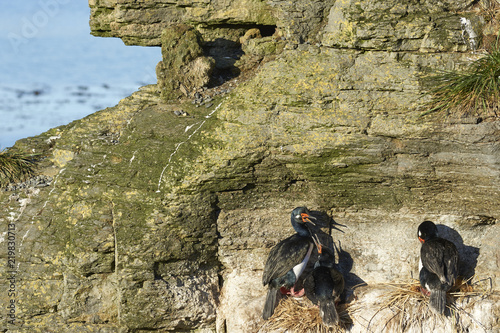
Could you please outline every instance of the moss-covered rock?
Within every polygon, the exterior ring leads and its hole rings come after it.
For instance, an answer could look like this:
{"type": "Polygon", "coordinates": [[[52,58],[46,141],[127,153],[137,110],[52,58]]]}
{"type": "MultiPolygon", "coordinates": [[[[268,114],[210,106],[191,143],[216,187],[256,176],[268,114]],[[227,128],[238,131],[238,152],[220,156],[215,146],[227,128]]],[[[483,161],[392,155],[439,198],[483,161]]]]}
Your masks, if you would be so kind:
{"type": "Polygon", "coordinates": [[[161,37],[162,31],[172,25],[187,23],[194,26],[202,26],[208,28],[203,37],[207,40],[214,40],[214,30],[223,29],[244,31],[236,39],[240,37],[249,26],[266,25],[276,25],[276,20],[273,14],[272,6],[264,0],[210,1],[186,0],[175,2],[167,2],[159,0],[140,2],[126,0],[122,1],[102,1],[92,0],[88,2],[91,9],[90,26],[93,35],[106,37],[110,36],[119,37],[128,45],[161,46],[161,37]]]}
{"type": "Polygon", "coordinates": [[[158,64],[156,69],[158,81],[158,86],[161,92],[162,97],[167,100],[174,100],[183,95],[187,96],[198,89],[207,85],[210,79],[215,63],[213,59],[204,56],[202,45],[202,36],[194,29],[186,25],[173,25],[162,32],[162,61],[158,64]]]}
{"type": "MultiPolygon", "coordinates": [[[[234,9],[245,2],[176,2],[93,1],[91,6],[109,8],[120,22],[113,34],[132,29],[143,43],[146,33],[134,24],[157,28],[149,19],[180,12],[206,19],[205,29],[217,21],[219,32],[232,31],[231,25],[239,22],[238,32],[227,38],[234,44],[255,22],[240,24],[248,16],[268,25],[275,13],[281,27],[287,27],[297,43],[315,29],[327,46],[314,43],[290,44],[272,61],[262,64],[258,72],[224,97],[216,97],[208,107],[197,107],[189,102],[169,102],[160,93],[167,83],[144,87],[118,104],[77,121],[16,143],[18,149],[42,154],[38,172],[53,180],[48,186],[0,192],[1,245],[11,228],[16,234],[15,265],[0,268],[0,288],[9,290],[14,269],[15,297],[0,293],[1,305],[16,301],[15,324],[2,321],[1,331],[128,332],[160,331],[199,332],[256,332],[262,325],[261,313],[266,290],[261,285],[262,268],[270,247],[293,232],[288,219],[293,207],[305,205],[321,216],[328,216],[349,227],[332,235],[342,246],[345,273],[351,285],[365,280],[374,291],[377,284],[407,279],[417,274],[419,245],[415,234],[418,224],[426,218],[438,222],[441,233],[456,243],[461,256],[461,275],[489,278],[495,291],[500,283],[498,253],[499,223],[499,121],[422,116],[426,100],[424,74],[432,70],[467,66],[468,53],[446,52],[462,48],[452,35],[460,28],[447,26],[459,15],[452,12],[468,8],[469,1],[431,3],[335,2],[331,12],[329,2],[272,2],[277,11],[253,13],[227,11],[216,21],[210,21],[217,6],[234,9]],[[424,50],[401,47],[425,39],[432,45],[424,50]],[[425,27],[447,21],[443,31],[425,27]],[[289,24],[279,15],[293,11],[289,24]],[[309,17],[311,25],[300,26],[309,17]],[[175,115],[180,108],[187,116],[175,115]]],[[[162,73],[175,68],[178,82],[184,82],[180,72],[204,56],[199,35],[193,28],[173,24],[163,35],[162,73]]],[[[469,331],[497,329],[499,308],[498,295],[471,304],[469,331]]],[[[252,51],[266,56],[278,42],[268,36],[255,40],[252,51]]],[[[373,317],[373,307],[357,311],[357,319],[373,317]]],[[[446,318],[435,326],[444,331],[453,326],[446,318]]],[[[364,332],[367,327],[356,320],[351,332],[364,332]]],[[[357,296],[361,304],[369,304],[374,299],[362,293],[357,296]]],[[[248,5],[268,8],[268,2],[249,1],[248,5]]],[[[167,91],[178,92],[180,85],[167,91]]]]}
{"type": "Polygon", "coordinates": [[[337,1],[331,8],[322,38],[323,44],[336,47],[376,50],[401,51],[439,52],[448,51],[465,51],[471,49],[466,40],[466,32],[462,23],[462,19],[472,19],[471,28],[479,35],[485,20],[479,15],[463,12],[472,6],[473,1],[466,0],[459,1],[442,2],[438,4],[427,3],[423,7],[417,3],[394,1],[337,1]]]}
{"type": "MultiPolygon", "coordinates": [[[[178,118],[155,92],[156,87],[150,87],[124,100],[116,108],[110,108],[58,129],[59,139],[51,147],[44,144],[47,135],[17,143],[20,147],[30,145],[43,154],[52,155],[64,150],[73,152],[72,157],[61,164],[59,159],[45,159],[40,167],[44,170],[56,169],[52,184],[47,189],[19,193],[10,206],[16,213],[2,216],[2,223],[10,221],[16,225],[18,237],[17,267],[18,309],[16,324],[9,327],[46,328],[55,325],[68,332],[97,331],[117,331],[125,327],[132,329],[182,329],[186,327],[207,327],[215,323],[215,304],[217,296],[219,264],[216,255],[215,196],[211,193],[198,193],[186,196],[157,194],[162,172],[168,165],[169,158],[191,133],[183,134],[186,126],[198,126],[210,110],[190,109],[191,118],[178,118]],[[179,284],[186,276],[193,282],[179,284]],[[151,300],[161,294],[160,301],[151,300]],[[183,314],[181,321],[174,314],[183,314]],[[157,126],[144,125],[153,121],[157,126]],[[71,326],[76,322],[85,324],[71,326]],[[161,150],[164,154],[152,153],[161,150]]],[[[9,202],[9,192],[1,192],[2,200],[9,202]]],[[[8,303],[7,293],[1,298],[8,303]]]]}

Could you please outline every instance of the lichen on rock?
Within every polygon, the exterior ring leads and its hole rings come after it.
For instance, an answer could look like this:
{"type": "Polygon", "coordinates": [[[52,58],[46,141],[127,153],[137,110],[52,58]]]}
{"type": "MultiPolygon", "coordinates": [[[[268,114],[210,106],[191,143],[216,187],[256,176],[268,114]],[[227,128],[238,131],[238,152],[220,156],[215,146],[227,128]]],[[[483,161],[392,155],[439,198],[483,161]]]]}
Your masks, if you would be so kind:
{"type": "MultiPolygon", "coordinates": [[[[371,317],[386,283],[417,275],[419,245],[415,229],[425,218],[435,221],[443,235],[455,242],[462,258],[461,274],[490,280],[493,291],[498,292],[500,281],[498,254],[499,223],[499,122],[495,119],[470,119],[422,116],[427,89],[421,76],[431,70],[467,66],[466,44],[456,38],[460,28],[457,11],[467,10],[472,1],[414,2],[347,1],[339,2],[241,1],[226,3],[222,1],[91,1],[93,34],[120,36],[130,42],[164,46],[157,85],[145,86],[115,106],[34,137],[18,141],[15,147],[47,156],[39,163],[39,172],[52,181],[46,187],[18,186],[0,192],[2,234],[14,223],[18,239],[16,254],[18,302],[16,325],[1,323],[0,330],[87,332],[133,332],[156,331],[201,332],[254,332],[262,328],[261,312],[265,294],[260,277],[269,248],[293,232],[289,223],[290,210],[303,205],[348,227],[332,235],[342,246],[346,281],[368,283],[361,292],[349,285],[353,303],[366,304],[356,315],[371,317]],[[200,86],[208,71],[195,69],[197,62],[222,53],[218,50],[248,52],[226,63],[215,58],[215,71],[244,67],[245,56],[259,58],[257,68],[223,82],[234,86],[230,94],[210,96],[211,102],[202,106],[182,97],[200,86]],[[253,28],[259,28],[262,36],[244,41],[242,47],[239,38],[253,28]],[[225,14],[215,14],[215,8],[224,8],[225,14]],[[259,8],[254,14],[242,9],[259,8]]],[[[474,299],[469,330],[496,330],[500,311],[497,293],[484,300],[474,299]]],[[[451,331],[451,322],[446,319],[435,328],[451,331]]],[[[355,321],[351,332],[364,332],[367,328],[355,321]]],[[[10,301],[7,292],[0,295],[2,305],[10,301]]],[[[209,95],[217,86],[198,91],[209,95]]],[[[8,274],[4,266],[0,271],[2,278],[8,274]]],[[[8,290],[5,277],[0,284],[8,290]]]]}
{"type": "Polygon", "coordinates": [[[156,69],[158,81],[158,86],[161,92],[162,97],[168,100],[175,100],[183,94],[187,96],[198,89],[206,86],[209,82],[215,63],[213,59],[204,56],[202,45],[202,36],[194,29],[186,25],[174,25],[162,31],[162,61],[159,62],[156,69]]]}

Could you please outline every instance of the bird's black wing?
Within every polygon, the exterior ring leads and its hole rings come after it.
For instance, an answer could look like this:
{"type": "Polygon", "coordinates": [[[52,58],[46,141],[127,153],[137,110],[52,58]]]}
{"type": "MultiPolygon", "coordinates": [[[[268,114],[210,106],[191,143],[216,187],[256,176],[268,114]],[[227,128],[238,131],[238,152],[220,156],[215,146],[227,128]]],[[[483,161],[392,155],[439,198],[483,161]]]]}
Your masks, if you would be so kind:
{"type": "Polygon", "coordinates": [[[438,238],[427,241],[422,245],[421,254],[422,265],[429,271],[437,275],[442,282],[453,283],[456,277],[458,262],[458,253],[454,244],[444,239],[438,238]]]}
{"type": "Polygon", "coordinates": [[[345,286],[345,283],[344,278],[341,272],[334,268],[330,268],[330,274],[331,274],[334,285],[334,296],[335,298],[340,297],[340,296],[344,290],[345,286]]]}
{"type": "Polygon", "coordinates": [[[445,275],[447,282],[451,285],[453,285],[457,277],[458,273],[458,264],[459,258],[458,251],[455,246],[452,242],[447,241],[445,248],[445,252],[444,257],[446,269],[445,275]]]}
{"type": "Polygon", "coordinates": [[[271,249],[264,268],[262,281],[263,285],[267,285],[275,278],[283,276],[291,269],[302,261],[308,252],[309,246],[312,242],[309,238],[294,234],[280,242],[271,249]]]}
{"type": "Polygon", "coordinates": [[[305,279],[304,284],[305,293],[307,297],[312,303],[317,304],[318,304],[318,299],[315,292],[315,278],[313,274],[314,271],[308,274],[305,279]]]}

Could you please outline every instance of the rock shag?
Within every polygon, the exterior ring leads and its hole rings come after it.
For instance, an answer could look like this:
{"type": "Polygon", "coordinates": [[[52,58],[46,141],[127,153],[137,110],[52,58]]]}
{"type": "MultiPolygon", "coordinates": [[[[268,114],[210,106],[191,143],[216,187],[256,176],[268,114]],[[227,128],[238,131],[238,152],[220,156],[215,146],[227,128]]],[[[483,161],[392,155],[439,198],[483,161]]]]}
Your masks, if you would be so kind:
{"type": "Polygon", "coordinates": [[[315,224],[310,220],[315,218],[311,216],[309,210],[305,207],[298,207],[293,210],[291,216],[291,223],[296,233],[293,235],[281,241],[272,248],[267,259],[263,273],[262,281],[264,286],[268,285],[268,289],[262,317],[266,320],[272,316],[276,306],[281,298],[286,294],[297,297],[303,296],[304,292],[303,288],[296,290],[299,278],[307,265],[316,242],[312,237],[312,234],[306,223],[315,224]]]}
{"type": "Polygon", "coordinates": [[[458,264],[459,258],[457,248],[451,241],[438,237],[437,227],[432,221],[424,221],[418,228],[418,240],[422,243],[420,260],[419,265],[419,276],[422,292],[425,295],[430,296],[429,307],[438,314],[443,314],[446,307],[446,292],[454,285],[458,272],[458,264]]]}
{"type": "Polygon", "coordinates": [[[323,323],[327,326],[332,327],[338,324],[339,320],[339,316],[335,306],[340,300],[340,295],[343,293],[345,284],[343,275],[335,266],[335,258],[334,253],[331,249],[320,245],[318,249],[319,254],[318,261],[315,263],[313,272],[306,278],[304,286],[306,291],[306,295],[313,303],[318,305],[323,323]]]}

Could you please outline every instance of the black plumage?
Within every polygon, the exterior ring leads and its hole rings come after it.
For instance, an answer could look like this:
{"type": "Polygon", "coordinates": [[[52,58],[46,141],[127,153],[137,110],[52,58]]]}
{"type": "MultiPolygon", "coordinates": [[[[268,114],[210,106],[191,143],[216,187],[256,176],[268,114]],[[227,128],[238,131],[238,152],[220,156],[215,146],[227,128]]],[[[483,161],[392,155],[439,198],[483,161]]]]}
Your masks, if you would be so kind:
{"type": "Polygon", "coordinates": [[[430,221],[424,221],[418,228],[418,238],[422,244],[420,262],[420,271],[419,276],[421,286],[425,294],[430,293],[430,308],[439,314],[443,314],[446,306],[446,293],[454,284],[458,274],[458,262],[459,258],[456,246],[451,242],[445,239],[438,237],[436,225],[430,221]]]}
{"type": "Polygon", "coordinates": [[[298,282],[299,278],[308,262],[314,246],[314,242],[308,229],[306,223],[314,223],[309,219],[313,219],[306,207],[298,207],[293,210],[291,216],[291,222],[293,227],[296,232],[295,234],[281,241],[271,249],[267,259],[263,273],[262,280],[264,286],[269,285],[263,312],[263,318],[267,320],[274,312],[275,308],[282,296],[281,288],[289,289],[291,294],[295,296],[303,294],[302,290],[297,292],[294,288],[298,282]]]}
{"type": "Polygon", "coordinates": [[[324,324],[331,327],[337,324],[339,320],[339,317],[336,308],[336,303],[340,300],[340,296],[344,290],[345,282],[342,274],[335,266],[335,259],[334,254],[329,248],[323,247],[320,251],[317,263],[315,263],[313,272],[306,278],[305,285],[306,295],[313,303],[318,305],[320,310],[320,315],[324,324]]]}

